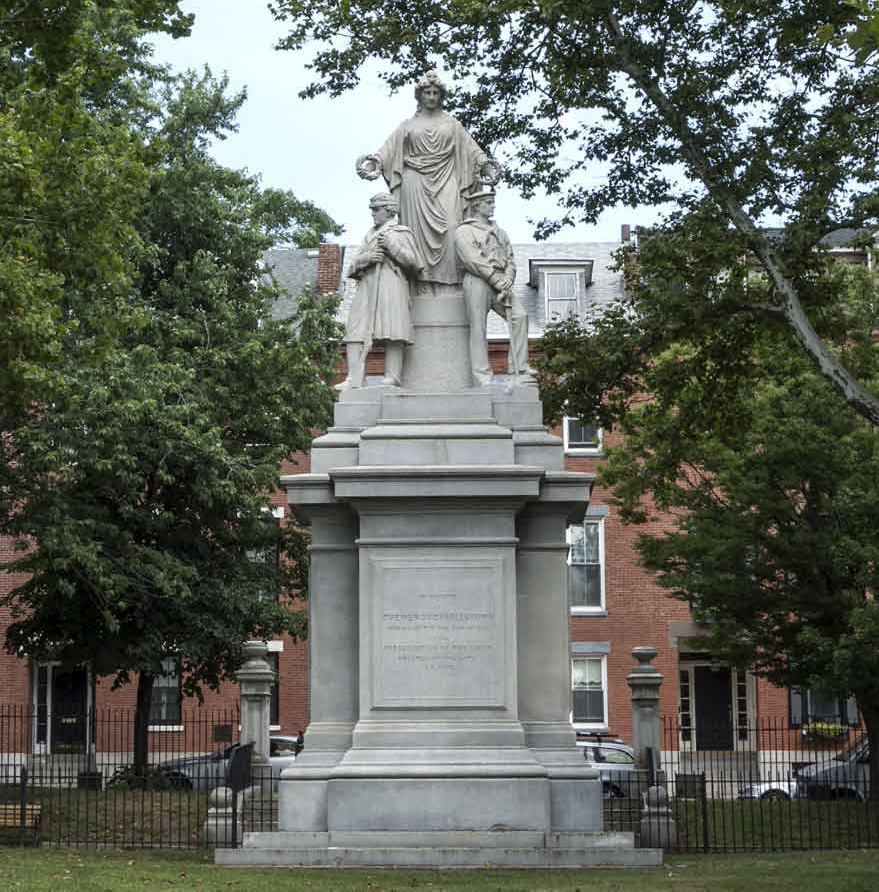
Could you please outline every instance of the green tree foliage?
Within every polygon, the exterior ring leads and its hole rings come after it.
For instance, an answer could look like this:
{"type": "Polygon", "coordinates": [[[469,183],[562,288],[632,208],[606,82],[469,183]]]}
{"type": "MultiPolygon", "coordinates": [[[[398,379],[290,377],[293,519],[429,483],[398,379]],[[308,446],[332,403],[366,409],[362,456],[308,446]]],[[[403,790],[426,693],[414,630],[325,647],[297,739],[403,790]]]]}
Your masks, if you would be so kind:
{"type": "MultiPolygon", "coordinates": [[[[560,197],[561,218],[539,224],[538,235],[550,235],[571,222],[594,222],[606,207],[667,204],[687,214],[707,203],[712,213],[736,234],[765,270],[772,287],[766,299],[849,403],[874,424],[879,424],[879,399],[851,374],[817,335],[803,303],[806,284],[799,273],[823,235],[844,221],[855,226],[875,223],[879,73],[873,66],[860,66],[840,52],[835,41],[852,33],[863,14],[845,0],[817,3],[788,0],[707,0],[657,3],[652,0],[411,0],[387,4],[372,0],[273,0],[275,15],[290,26],[281,48],[311,51],[316,80],[304,93],[335,95],[355,85],[364,62],[377,58],[391,89],[411,83],[425,68],[441,64],[457,86],[452,105],[485,147],[494,147],[508,162],[507,179],[527,197],[540,188],[560,197]],[[784,240],[769,239],[758,224],[769,215],[785,223],[784,240]]],[[[586,333],[568,326],[569,342],[586,333]]]]}
{"type": "Polygon", "coordinates": [[[137,37],[147,28],[179,35],[187,33],[190,22],[170,0],[143,0],[121,3],[104,0],[56,0],[52,2],[0,2],[0,319],[0,426],[7,431],[14,423],[12,415],[39,398],[61,352],[63,335],[75,324],[72,302],[98,305],[125,291],[130,283],[131,260],[140,246],[135,223],[148,181],[141,136],[129,126],[133,115],[144,113],[139,81],[151,71],[137,37]]]}
{"type": "MultiPolygon", "coordinates": [[[[641,250],[655,278],[647,281],[632,272],[629,296],[619,309],[594,322],[585,376],[593,375],[592,399],[601,400],[601,388],[612,381],[598,415],[624,433],[623,445],[612,450],[601,480],[613,490],[624,521],[642,525],[637,545],[643,563],[674,596],[689,603],[708,631],[706,648],[781,685],[807,685],[857,699],[873,747],[879,744],[879,611],[874,597],[879,583],[879,545],[875,536],[879,514],[879,430],[848,409],[840,394],[809,363],[786,327],[766,326],[737,307],[761,305],[771,290],[764,276],[746,263],[739,244],[710,239],[692,218],[676,232],[646,240],[641,250]],[[649,359],[636,365],[628,357],[639,352],[649,359]]],[[[879,351],[873,335],[879,325],[879,280],[863,267],[832,263],[819,253],[812,257],[807,301],[820,335],[858,376],[871,387],[879,384],[879,351]]],[[[874,763],[873,790],[879,796],[879,770],[874,763]]]]}
{"type": "MultiPolygon", "coordinates": [[[[208,145],[231,130],[244,94],[230,97],[209,72],[176,78],[149,66],[135,13],[103,14],[99,4],[84,3],[87,24],[108,45],[130,44],[134,66],[98,70],[100,84],[86,77],[73,119],[87,123],[89,138],[66,162],[67,188],[50,150],[28,161],[29,177],[58,177],[56,195],[40,190],[42,218],[17,244],[23,278],[44,271],[44,317],[55,321],[52,349],[29,353],[29,384],[7,408],[0,479],[0,534],[16,537],[21,555],[7,570],[27,575],[5,600],[16,619],[7,632],[6,649],[38,659],[84,663],[122,685],[138,672],[135,764],[145,766],[152,682],[168,655],[179,658],[187,694],[216,686],[240,666],[243,640],[305,633],[305,616],[277,596],[303,567],[270,556],[302,555],[302,535],[293,527],[280,529],[267,510],[282,459],[308,447],[313,431],[329,424],[339,334],[333,301],[303,294],[294,319],[272,321],[270,309],[280,292],[262,264],[266,249],[277,243],[309,243],[338,228],[322,210],[286,192],[261,188],[257,178],[220,166],[209,156],[208,145]],[[50,212],[48,202],[61,228],[43,225],[50,212]]],[[[58,81],[46,93],[58,97],[58,81]]]]}
{"type": "Polygon", "coordinates": [[[850,16],[834,26],[825,26],[819,34],[821,39],[837,47],[846,47],[853,52],[853,61],[859,65],[875,62],[876,55],[879,50],[879,4],[874,0],[847,0],[850,16]]]}

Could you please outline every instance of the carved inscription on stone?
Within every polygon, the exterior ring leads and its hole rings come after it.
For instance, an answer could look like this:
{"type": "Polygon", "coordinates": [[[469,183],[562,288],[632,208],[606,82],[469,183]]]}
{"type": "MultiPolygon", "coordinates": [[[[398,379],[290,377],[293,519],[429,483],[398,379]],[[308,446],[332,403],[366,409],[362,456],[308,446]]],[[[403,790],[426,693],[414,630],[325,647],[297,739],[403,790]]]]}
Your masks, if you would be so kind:
{"type": "Polygon", "coordinates": [[[437,561],[380,561],[376,572],[374,679],[375,706],[503,706],[504,697],[503,672],[504,658],[500,562],[491,561],[460,561],[449,562],[437,561]]]}

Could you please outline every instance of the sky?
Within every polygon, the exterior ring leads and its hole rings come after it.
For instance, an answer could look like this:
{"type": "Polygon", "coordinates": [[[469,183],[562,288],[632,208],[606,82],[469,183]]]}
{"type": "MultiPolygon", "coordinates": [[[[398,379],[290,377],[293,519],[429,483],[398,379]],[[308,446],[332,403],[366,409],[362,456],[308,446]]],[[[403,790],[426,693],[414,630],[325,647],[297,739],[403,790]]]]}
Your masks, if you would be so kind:
{"type": "MultiPolygon", "coordinates": [[[[338,98],[299,99],[298,94],[311,80],[304,55],[272,48],[285,33],[285,24],[274,20],[264,0],[182,0],[181,9],[196,16],[191,36],[176,41],[158,34],[154,41],[156,61],[165,62],[180,71],[209,65],[214,75],[228,74],[232,92],[246,87],[248,98],[238,118],[239,132],[214,144],[214,155],[221,164],[259,174],[265,186],[292,190],[298,199],[314,201],[346,229],[339,241],[356,244],[371,224],[367,200],[384,184],[360,180],[353,169],[357,156],[376,150],[399,123],[414,112],[414,99],[408,91],[391,96],[374,71],[366,71],[358,88],[338,98]]],[[[524,200],[511,189],[499,186],[496,219],[515,243],[533,242],[533,227],[527,221],[557,215],[553,198],[524,200]]],[[[647,225],[657,220],[656,213],[649,208],[608,210],[596,225],[567,228],[551,240],[556,242],[619,241],[621,224],[647,225]]]]}

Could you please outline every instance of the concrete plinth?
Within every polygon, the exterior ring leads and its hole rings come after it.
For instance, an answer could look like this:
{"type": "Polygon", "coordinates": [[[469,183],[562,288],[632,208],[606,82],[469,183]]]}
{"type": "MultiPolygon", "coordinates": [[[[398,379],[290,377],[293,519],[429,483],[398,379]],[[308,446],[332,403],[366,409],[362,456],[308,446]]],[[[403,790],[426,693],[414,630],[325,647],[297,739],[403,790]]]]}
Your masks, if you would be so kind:
{"type": "Polygon", "coordinates": [[[634,849],[633,834],[624,832],[565,833],[502,830],[483,832],[372,832],[335,831],[323,833],[271,833],[245,834],[242,848],[216,850],[217,864],[255,866],[276,865],[345,868],[368,867],[448,867],[471,868],[498,867],[533,868],[634,867],[656,866],[662,863],[662,851],[658,849],[634,849]]]}

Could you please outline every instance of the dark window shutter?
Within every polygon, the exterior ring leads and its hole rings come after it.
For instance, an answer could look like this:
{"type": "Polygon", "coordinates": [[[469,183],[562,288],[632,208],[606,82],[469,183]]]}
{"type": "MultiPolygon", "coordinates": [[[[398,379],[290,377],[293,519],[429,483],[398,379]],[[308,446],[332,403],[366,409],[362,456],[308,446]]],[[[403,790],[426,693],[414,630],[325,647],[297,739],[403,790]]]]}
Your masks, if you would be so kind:
{"type": "Polygon", "coordinates": [[[802,725],[803,721],[804,708],[803,699],[803,693],[801,687],[791,687],[790,692],[790,723],[792,727],[798,727],[802,725]]]}
{"type": "Polygon", "coordinates": [[[851,697],[843,703],[844,709],[841,713],[843,717],[844,723],[850,726],[857,726],[859,722],[858,706],[855,697],[851,697]]]}

